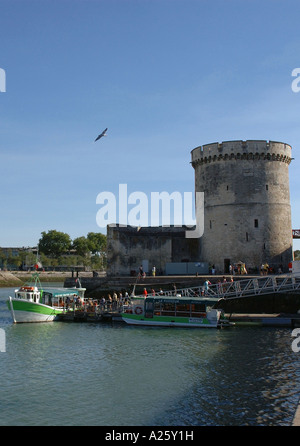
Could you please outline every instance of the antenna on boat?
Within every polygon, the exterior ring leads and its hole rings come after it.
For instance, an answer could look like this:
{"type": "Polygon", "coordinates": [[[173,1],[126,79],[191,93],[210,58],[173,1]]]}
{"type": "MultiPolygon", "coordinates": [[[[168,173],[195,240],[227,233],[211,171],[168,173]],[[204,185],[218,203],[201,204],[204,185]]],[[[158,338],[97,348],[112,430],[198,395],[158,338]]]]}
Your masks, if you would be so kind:
{"type": "Polygon", "coordinates": [[[135,291],[136,283],[135,283],[132,290],[130,298],[131,297],[135,297],[135,291]]]}
{"type": "Polygon", "coordinates": [[[82,288],[81,282],[79,277],[77,277],[75,281],[76,285],[77,288],[77,283],[79,285],[78,288],[82,288]]]}
{"type": "Polygon", "coordinates": [[[41,283],[39,277],[38,269],[42,267],[42,264],[39,258],[39,254],[38,247],[37,248],[36,257],[36,261],[34,265],[35,270],[32,274],[32,278],[34,279],[35,285],[35,286],[39,288],[41,293],[41,298],[43,294],[43,288],[41,283]]]}
{"type": "Polygon", "coordinates": [[[137,276],[136,280],[133,286],[132,293],[131,291],[131,296],[129,297],[135,297],[135,290],[137,283],[139,279],[139,276],[137,276]]]}

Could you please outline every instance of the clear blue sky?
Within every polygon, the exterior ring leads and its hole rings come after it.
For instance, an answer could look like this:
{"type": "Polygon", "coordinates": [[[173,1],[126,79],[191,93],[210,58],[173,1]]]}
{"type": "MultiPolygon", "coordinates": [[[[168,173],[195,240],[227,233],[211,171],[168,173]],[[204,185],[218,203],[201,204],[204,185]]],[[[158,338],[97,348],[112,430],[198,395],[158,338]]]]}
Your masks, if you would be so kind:
{"type": "Polygon", "coordinates": [[[300,229],[300,155],[300,94],[292,91],[292,70],[300,66],[299,1],[279,0],[0,0],[0,67],[6,72],[6,92],[0,94],[0,210],[0,246],[36,246],[43,231],[54,229],[68,233],[72,239],[90,232],[104,231],[96,225],[96,197],[102,190],[117,193],[119,184],[127,183],[129,192],[141,191],[149,195],[151,191],[194,191],[194,171],[190,164],[190,151],[198,145],[234,139],[265,139],[285,142],[292,145],[294,161],[290,164],[290,182],[293,228],[300,229]],[[94,144],[94,139],[107,126],[109,135],[94,144]]]}

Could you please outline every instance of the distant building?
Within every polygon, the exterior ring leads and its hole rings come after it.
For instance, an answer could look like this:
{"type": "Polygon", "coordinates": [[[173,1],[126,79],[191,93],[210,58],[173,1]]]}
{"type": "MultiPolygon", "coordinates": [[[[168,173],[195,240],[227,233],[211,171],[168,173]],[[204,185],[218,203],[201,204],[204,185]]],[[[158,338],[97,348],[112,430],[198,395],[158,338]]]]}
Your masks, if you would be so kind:
{"type": "Polygon", "coordinates": [[[201,272],[204,266],[202,265],[194,266],[199,263],[198,250],[198,239],[186,239],[185,236],[186,227],[144,227],[140,228],[108,225],[107,230],[107,275],[134,275],[138,273],[140,266],[143,266],[143,270],[147,275],[152,274],[152,268],[155,267],[155,272],[160,275],[167,273],[167,264],[169,267],[169,272],[172,271],[170,264],[182,263],[182,267],[180,270],[177,264],[177,271],[185,272],[184,265],[191,262],[190,268],[193,273],[201,272]]]}
{"type": "Polygon", "coordinates": [[[26,269],[30,267],[33,263],[32,261],[34,257],[37,253],[37,247],[0,247],[0,269],[26,269]]]}

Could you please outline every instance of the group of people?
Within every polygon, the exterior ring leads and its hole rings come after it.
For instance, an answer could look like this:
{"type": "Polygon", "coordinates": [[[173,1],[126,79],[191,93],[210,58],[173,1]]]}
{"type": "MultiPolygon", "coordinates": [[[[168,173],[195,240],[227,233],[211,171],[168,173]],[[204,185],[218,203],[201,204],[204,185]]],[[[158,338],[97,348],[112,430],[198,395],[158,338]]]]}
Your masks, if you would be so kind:
{"type": "MultiPolygon", "coordinates": [[[[139,267],[138,278],[144,278],[146,277],[146,273],[143,269],[143,266],[142,265],[139,267]]],[[[156,275],[156,268],[154,265],[151,272],[153,277],[157,276],[156,275]]]]}
{"type": "Polygon", "coordinates": [[[83,302],[81,301],[80,297],[75,294],[71,297],[67,296],[64,303],[63,302],[61,298],[59,302],[60,306],[66,305],[65,306],[66,310],[68,310],[71,306],[75,305],[75,308],[77,308],[81,307],[83,302]]]}
{"type": "Polygon", "coordinates": [[[150,293],[148,293],[147,288],[144,288],[143,293],[142,293],[145,298],[151,293],[152,296],[159,295],[163,296],[164,295],[166,294],[164,292],[161,287],[160,289],[157,293],[154,289],[155,288],[151,288],[150,293]]]}
{"type": "Polygon", "coordinates": [[[115,309],[123,305],[127,305],[130,303],[130,299],[129,295],[127,291],[124,292],[126,293],[118,292],[120,293],[115,292],[114,291],[112,295],[110,294],[107,295],[107,299],[104,297],[101,298],[99,303],[102,307],[106,306],[110,308],[115,309]]]}
{"type": "Polygon", "coordinates": [[[269,266],[266,262],[265,264],[262,264],[260,268],[260,274],[263,275],[267,275],[269,271],[269,266]]]}
{"type": "MultiPolygon", "coordinates": [[[[218,293],[223,293],[226,291],[228,284],[233,283],[234,281],[233,277],[231,276],[229,281],[228,282],[225,276],[223,276],[222,279],[223,280],[219,279],[217,283],[217,289],[218,293]]],[[[207,278],[204,282],[203,287],[203,293],[204,295],[208,295],[209,291],[209,285],[213,285],[212,284],[207,278]]]]}
{"type": "Polygon", "coordinates": [[[78,297],[74,300],[66,299],[66,310],[72,307],[75,302],[75,309],[80,310],[84,309],[86,311],[93,312],[98,309],[103,310],[107,309],[108,310],[112,310],[117,309],[122,306],[130,304],[130,299],[129,295],[126,290],[124,294],[120,292],[119,293],[115,292],[111,294],[108,294],[106,298],[104,296],[99,299],[95,299],[89,298],[83,301],[78,297]]]}

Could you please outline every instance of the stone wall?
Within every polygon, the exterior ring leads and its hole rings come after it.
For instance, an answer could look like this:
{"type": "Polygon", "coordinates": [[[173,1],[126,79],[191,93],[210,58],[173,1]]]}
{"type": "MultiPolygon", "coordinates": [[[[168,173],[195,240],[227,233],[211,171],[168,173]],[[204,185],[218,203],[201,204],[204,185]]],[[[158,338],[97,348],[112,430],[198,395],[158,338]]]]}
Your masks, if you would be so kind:
{"type": "Polygon", "coordinates": [[[244,262],[249,269],[257,268],[265,262],[277,269],[281,266],[287,272],[288,262],[292,260],[292,234],[288,167],[291,161],[291,147],[284,143],[268,141],[252,141],[231,141],[210,144],[195,148],[192,152],[192,165],[195,170],[195,191],[204,192],[204,234],[201,241],[199,256],[202,261],[213,263],[219,272],[226,272],[229,263],[244,262]]]}
{"type": "Polygon", "coordinates": [[[166,263],[174,262],[193,261],[199,261],[198,255],[199,249],[197,239],[186,239],[185,236],[186,227],[145,227],[139,228],[127,226],[127,227],[107,225],[107,275],[127,275],[137,273],[140,266],[143,260],[148,260],[149,271],[149,275],[154,265],[158,274],[165,274],[165,267],[166,263]]]}

